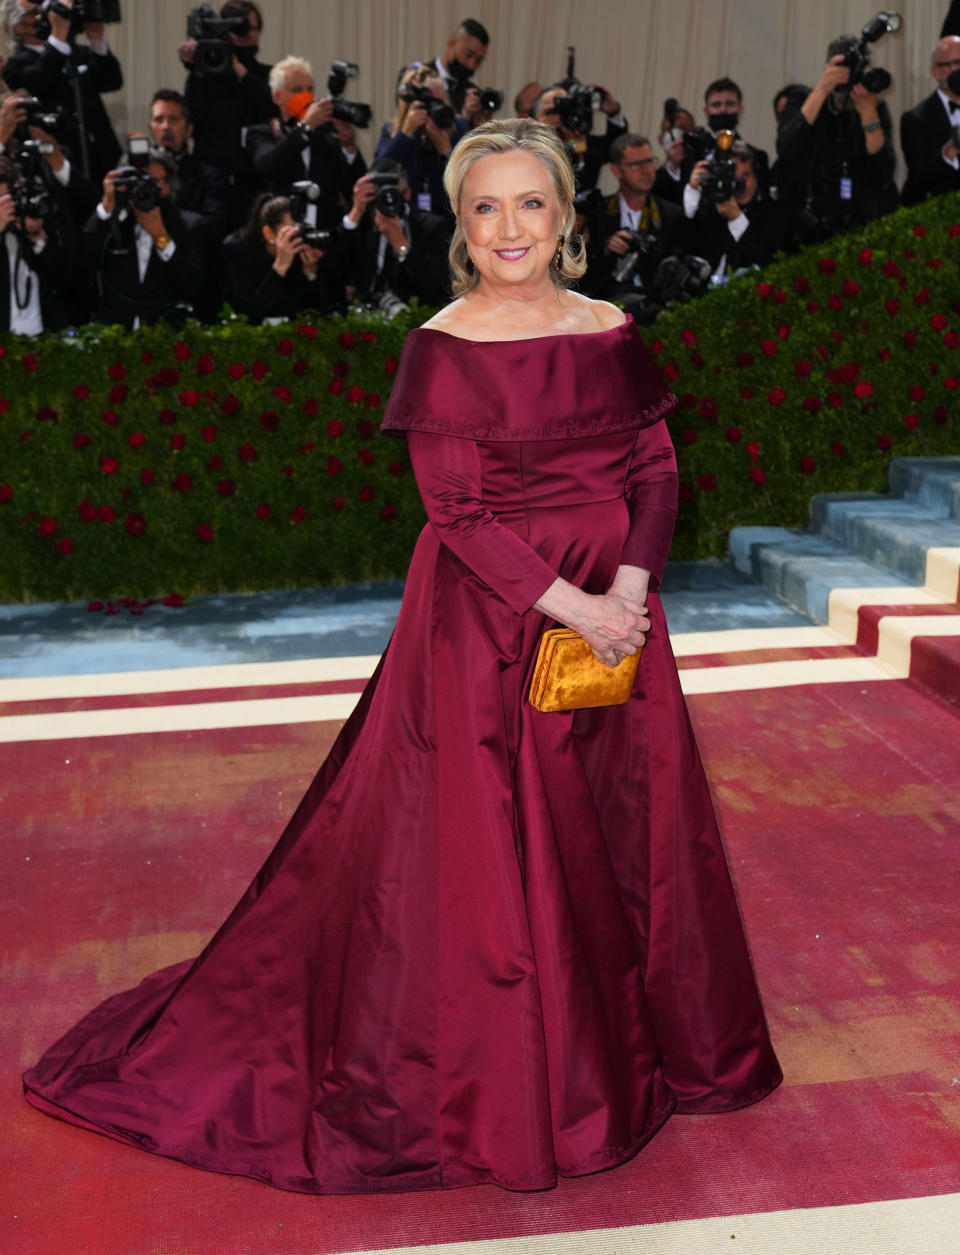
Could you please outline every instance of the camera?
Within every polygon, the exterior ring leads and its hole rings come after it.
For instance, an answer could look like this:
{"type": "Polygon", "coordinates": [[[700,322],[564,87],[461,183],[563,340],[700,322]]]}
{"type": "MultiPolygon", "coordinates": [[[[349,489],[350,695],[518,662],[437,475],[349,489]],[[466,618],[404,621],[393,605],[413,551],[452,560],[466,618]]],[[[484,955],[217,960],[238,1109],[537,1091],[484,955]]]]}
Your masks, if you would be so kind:
{"type": "Polygon", "coordinates": [[[359,71],[356,63],[338,60],[332,62],[327,84],[332,103],[334,118],[350,123],[356,127],[364,129],[369,127],[372,119],[372,108],[369,104],[349,101],[342,98],[348,78],[357,76],[359,71]]]}
{"type": "Polygon", "coordinates": [[[892,84],[891,74],[883,68],[870,66],[869,45],[877,41],[886,33],[894,33],[900,29],[902,20],[899,14],[882,10],[862,28],[859,39],[852,42],[844,56],[843,65],[849,69],[849,80],[839,90],[847,93],[854,85],[861,84],[870,92],[876,94],[887,90],[892,84]]]}
{"type": "Polygon", "coordinates": [[[404,84],[398,89],[397,98],[410,104],[418,102],[424,105],[430,117],[438,128],[445,130],[453,126],[455,122],[455,116],[453,108],[438,98],[426,87],[416,87],[409,84],[404,84]]]}
{"type": "Polygon", "coordinates": [[[51,13],[71,21],[71,34],[78,33],[87,22],[110,24],[118,23],[122,20],[119,0],[74,0],[74,6],[70,8],[60,0],[39,0],[37,6],[36,37],[42,40],[48,39],[52,30],[50,20],[51,13]]]}
{"type": "Polygon", "coordinates": [[[694,127],[683,135],[684,155],[695,164],[705,160],[709,162],[708,169],[701,174],[699,188],[703,197],[715,204],[727,201],[743,188],[743,181],[738,179],[735,163],[729,151],[735,140],[734,132],[725,129],[715,134],[705,127],[694,127]]]}
{"type": "Polygon", "coordinates": [[[710,263],[705,259],[692,255],[672,255],[663,259],[657,270],[653,285],[659,299],[665,303],[671,301],[685,302],[702,295],[709,289],[712,270],[710,263]]]}
{"type": "Polygon", "coordinates": [[[296,226],[299,238],[309,246],[318,249],[326,246],[333,237],[330,231],[317,228],[307,220],[308,209],[318,201],[320,196],[320,187],[311,181],[303,180],[292,184],[290,191],[290,210],[296,226]]]}
{"type": "Polygon", "coordinates": [[[117,175],[113,182],[116,213],[129,208],[141,212],[149,212],[158,207],[161,197],[160,189],[148,173],[150,161],[150,140],[146,135],[134,133],[128,136],[128,152],[129,164],[118,168],[117,175]]]}
{"type": "Polygon", "coordinates": [[[462,86],[460,105],[461,109],[468,89],[473,89],[478,93],[480,108],[489,113],[495,113],[502,105],[505,94],[491,87],[480,88],[476,83],[467,80],[462,86]]]}
{"type": "Polygon", "coordinates": [[[566,80],[564,84],[567,96],[555,98],[552,109],[559,116],[562,126],[571,131],[586,135],[593,130],[593,112],[602,108],[603,94],[599,89],[585,85],[576,80],[566,80]]]}
{"type": "Polygon", "coordinates": [[[655,254],[660,249],[660,241],[653,232],[638,230],[631,230],[627,252],[619,258],[613,272],[613,278],[618,285],[631,283],[642,260],[655,254]]]}
{"type": "Polygon", "coordinates": [[[22,124],[26,127],[33,126],[50,133],[55,133],[63,128],[64,116],[62,110],[47,110],[35,96],[20,97],[19,104],[24,108],[25,112],[22,124]]]}
{"type": "Polygon", "coordinates": [[[375,171],[366,175],[377,189],[373,202],[374,208],[387,217],[400,217],[404,214],[406,201],[403,193],[399,186],[400,176],[392,171],[375,171]]]}
{"type": "Polygon", "coordinates": [[[192,64],[193,71],[199,75],[224,76],[234,73],[233,62],[238,48],[227,38],[231,34],[243,36],[249,33],[249,23],[246,17],[220,18],[209,4],[201,4],[189,12],[187,22],[187,36],[197,42],[192,64]]]}

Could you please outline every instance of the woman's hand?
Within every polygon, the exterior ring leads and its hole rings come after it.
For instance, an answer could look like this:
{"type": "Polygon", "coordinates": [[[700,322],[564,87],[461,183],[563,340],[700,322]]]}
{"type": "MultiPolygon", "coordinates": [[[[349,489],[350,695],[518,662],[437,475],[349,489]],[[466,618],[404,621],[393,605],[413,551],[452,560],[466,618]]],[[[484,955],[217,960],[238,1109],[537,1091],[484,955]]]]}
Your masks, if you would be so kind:
{"type": "MultiPolygon", "coordinates": [[[[635,654],[642,645],[650,626],[645,604],[613,590],[601,595],[588,594],[559,577],[535,604],[535,608],[578,632],[589,644],[596,658],[607,666],[615,666],[626,657],[635,654]]],[[[620,568],[629,572],[638,568],[620,568]]]]}
{"type": "Polygon", "coordinates": [[[279,227],[276,233],[274,269],[279,276],[284,277],[298,254],[302,252],[305,246],[299,234],[298,227],[294,224],[288,223],[279,227]]]}

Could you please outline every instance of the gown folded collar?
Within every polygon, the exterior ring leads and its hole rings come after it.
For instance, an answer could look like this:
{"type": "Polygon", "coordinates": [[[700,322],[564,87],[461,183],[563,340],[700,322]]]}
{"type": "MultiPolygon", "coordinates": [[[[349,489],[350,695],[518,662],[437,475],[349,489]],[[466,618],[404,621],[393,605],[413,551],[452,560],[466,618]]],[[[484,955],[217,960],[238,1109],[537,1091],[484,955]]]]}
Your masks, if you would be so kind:
{"type": "Polygon", "coordinates": [[[501,341],[471,341],[431,328],[417,328],[408,334],[381,430],[390,434],[413,430],[479,440],[528,440],[584,437],[648,426],[665,416],[677,404],[629,314],[625,322],[613,328],[595,332],[501,341]]]}

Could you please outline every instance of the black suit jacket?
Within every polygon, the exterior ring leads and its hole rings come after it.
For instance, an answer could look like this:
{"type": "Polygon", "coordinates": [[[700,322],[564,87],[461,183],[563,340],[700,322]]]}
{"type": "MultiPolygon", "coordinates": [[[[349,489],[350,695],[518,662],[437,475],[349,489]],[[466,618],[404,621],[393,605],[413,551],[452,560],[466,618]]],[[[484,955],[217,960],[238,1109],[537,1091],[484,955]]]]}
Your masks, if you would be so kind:
{"type": "Polygon", "coordinates": [[[900,127],[901,146],[909,171],[902,190],[902,200],[905,205],[914,205],[930,196],[960,189],[960,170],[955,169],[944,160],[941,150],[951,135],[951,124],[939,95],[935,92],[901,116],[900,127]]]}
{"type": "Polygon", "coordinates": [[[222,254],[226,285],[226,298],[232,307],[256,324],[267,318],[292,318],[307,310],[325,313],[344,306],[343,285],[335,246],[326,251],[318,266],[316,279],[310,280],[296,259],[283,277],[273,269],[273,260],[264,249],[252,246],[242,233],[229,236],[223,243],[222,254]]]}
{"type": "Polygon", "coordinates": [[[448,254],[451,228],[446,216],[411,208],[407,219],[410,235],[410,250],[406,260],[399,261],[388,244],[385,254],[383,269],[378,274],[377,263],[381,236],[367,215],[355,230],[342,232],[342,250],[348,281],[354,284],[358,299],[369,299],[389,289],[407,303],[415,298],[425,305],[440,306],[450,299],[448,254]]]}
{"type": "Polygon", "coordinates": [[[788,237],[789,213],[779,202],[770,200],[758,193],[752,202],[740,207],[749,224],[739,239],[735,239],[730,230],[728,220],[702,198],[698,211],[690,224],[689,237],[691,251],[709,261],[714,272],[719,265],[722,257],[726,256],[725,272],[729,275],[739,269],[753,266],[764,267],[772,260],[776,252],[785,249],[788,237]]]}
{"type": "MultiPolygon", "coordinates": [[[[44,331],[57,331],[65,324],[65,311],[64,296],[73,258],[69,263],[55,235],[50,235],[46,246],[41,253],[35,255],[29,245],[23,246],[22,261],[29,267],[33,284],[39,283],[39,298],[44,331]]],[[[10,334],[11,297],[11,275],[6,240],[8,232],[0,232],[0,334],[10,334]]]]}
{"type": "Polygon", "coordinates": [[[243,145],[243,133],[245,128],[265,123],[279,114],[269,87],[269,66],[254,60],[243,79],[232,75],[202,75],[191,71],[186,82],[184,93],[194,128],[193,142],[195,155],[201,160],[232,174],[248,175],[249,171],[243,145]]]}
{"type": "Polygon", "coordinates": [[[101,56],[86,46],[72,46],[70,58],[66,57],[49,43],[41,49],[26,45],[19,46],[4,66],[3,78],[10,89],[23,89],[39,99],[46,108],[64,110],[64,130],[60,137],[64,145],[70,148],[77,163],[81,160],[80,136],[74,87],[67,71],[76,71],[83,106],[92,179],[98,186],[105,173],[116,167],[121,150],[101,99],[101,93],[120,90],[123,86],[123,75],[119,62],[111,51],[101,56]]]}
{"type": "MultiPolygon", "coordinates": [[[[589,294],[609,299],[634,290],[632,282],[625,288],[619,286],[612,274],[621,259],[620,255],[605,250],[606,243],[610,236],[621,229],[619,193],[614,193],[610,197],[595,203],[595,208],[587,215],[587,226],[589,231],[588,254],[588,269],[583,287],[589,294]]],[[[650,203],[656,206],[660,219],[660,227],[652,229],[659,238],[659,249],[641,259],[638,273],[645,288],[650,289],[658,266],[663,258],[685,248],[687,230],[686,221],[680,207],[651,194],[650,203]]]]}
{"type": "Polygon", "coordinates": [[[320,198],[317,204],[317,225],[327,229],[335,228],[352,203],[353,185],[367,170],[363,155],[358,152],[353,162],[348,162],[339,143],[331,133],[318,128],[308,137],[294,124],[274,122],[247,128],[246,147],[253,170],[265,181],[269,190],[278,195],[286,195],[294,182],[309,179],[320,187],[320,198]],[[310,154],[306,173],[303,159],[305,150],[310,154]]]}

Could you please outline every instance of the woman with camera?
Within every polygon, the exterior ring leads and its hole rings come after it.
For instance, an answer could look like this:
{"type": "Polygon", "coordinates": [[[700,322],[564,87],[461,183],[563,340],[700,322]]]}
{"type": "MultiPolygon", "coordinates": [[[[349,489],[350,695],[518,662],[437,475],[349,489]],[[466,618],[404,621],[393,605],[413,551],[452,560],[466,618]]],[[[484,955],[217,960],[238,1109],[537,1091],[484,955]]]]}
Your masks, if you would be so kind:
{"type": "Polygon", "coordinates": [[[306,310],[328,313],[344,305],[342,278],[328,259],[331,250],[314,246],[303,239],[303,232],[311,230],[295,220],[290,199],[264,193],[255,202],[245,228],[224,240],[222,248],[226,285],[226,299],[235,310],[257,323],[269,318],[290,318],[306,310]]]}
{"type": "Polygon", "coordinates": [[[449,202],[443,187],[443,172],[453,147],[468,128],[467,120],[455,114],[442,80],[433,66],[416,63],[403,73],[397,87],[397,111],[391,123],[384,124],[376,152],[376,159],[386,157],[399,162],[406,170],[413,205],[420,210],[452,216],[449,202]]]}

